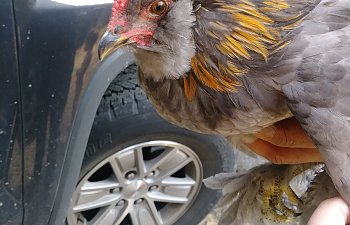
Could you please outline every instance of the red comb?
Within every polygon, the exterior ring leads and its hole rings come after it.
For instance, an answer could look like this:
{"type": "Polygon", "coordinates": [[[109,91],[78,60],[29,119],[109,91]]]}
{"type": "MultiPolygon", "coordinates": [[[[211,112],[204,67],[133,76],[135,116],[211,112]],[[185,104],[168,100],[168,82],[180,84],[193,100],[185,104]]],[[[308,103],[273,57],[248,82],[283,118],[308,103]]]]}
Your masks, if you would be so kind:
{"type": "Polygon", "coordinates": [[[125,21],[123,18],[123,14],[126,10],[129,2],[129,0],[114,0],[111,17],[109,23],[109,28],[112,32],[116,26],[119,25],[123,26],[125,22],[125,21]]]}
{"type": "Polygon", "coordinates": [[[125,10],[127,6],[128,2],[128,0],[115,0],[113,5],[112,12],[112,16],[115,13],[123,13],[125,10]]]}

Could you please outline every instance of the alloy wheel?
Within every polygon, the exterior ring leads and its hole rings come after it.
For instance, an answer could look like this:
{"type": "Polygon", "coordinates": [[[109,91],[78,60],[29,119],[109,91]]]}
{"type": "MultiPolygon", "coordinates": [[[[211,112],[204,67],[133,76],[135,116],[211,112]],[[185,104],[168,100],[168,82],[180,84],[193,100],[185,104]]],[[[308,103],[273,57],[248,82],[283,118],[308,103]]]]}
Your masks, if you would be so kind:
{"type": "Polygon", "coordinates": [[[201,187],[202,173],[202,166],[198,157],[191,149],[184,145],[176,142],[159,140],[137,144],[121,150],[106,158],[95,166],[85,175],[81,179],[72,198],[72,204],[67,219],[68,225],[167,225],[172,224],[176,221],[184,214],[196,197],[201,187]]]}

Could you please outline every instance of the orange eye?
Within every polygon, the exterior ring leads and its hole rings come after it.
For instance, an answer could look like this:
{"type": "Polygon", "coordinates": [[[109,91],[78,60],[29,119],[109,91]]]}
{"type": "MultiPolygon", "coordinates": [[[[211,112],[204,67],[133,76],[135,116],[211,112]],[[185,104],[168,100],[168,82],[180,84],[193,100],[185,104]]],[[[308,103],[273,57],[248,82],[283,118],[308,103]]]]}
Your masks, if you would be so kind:
{"type": "Polygon", "coordinates": [[[150,4],[149,8],[148,10],[150,15],[156,17],[162,16],[166,11],[168,8],[167,2],[166,1],[158,0],[150,4]]]}

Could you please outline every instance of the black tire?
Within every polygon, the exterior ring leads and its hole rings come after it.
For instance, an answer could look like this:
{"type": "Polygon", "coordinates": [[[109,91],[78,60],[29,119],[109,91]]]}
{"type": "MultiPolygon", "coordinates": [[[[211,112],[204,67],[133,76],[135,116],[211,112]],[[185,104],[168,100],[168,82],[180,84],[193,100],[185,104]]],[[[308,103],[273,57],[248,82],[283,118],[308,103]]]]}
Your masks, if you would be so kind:
{"type": "MultiPolygon", "coordinates": [[[[137,67],[133,65],[128,67],[125,71],[118,75],[104,95],[97,113],[90,136],[81,172],[81,178],[93,167],[107,157],[129,146],[147,141],[158,140],[166,140],[178,142],[192,149],[198,156],[203,166],[203,176],[206,177],[222,172],[227,172],[232,171],[234,163],[233,152],[231,146],[223,138],[216,136],[212,136],[195,133],[175,126],[167,122],[158,115],[153,108],[138,84],[137,77],[137,67]]],[[[189,209],[175,224],[178,225],[194,225],[199,223],[215,205],[220,196],[220,193],[208,189],[202,185],[197,197],[189,209]]]]}

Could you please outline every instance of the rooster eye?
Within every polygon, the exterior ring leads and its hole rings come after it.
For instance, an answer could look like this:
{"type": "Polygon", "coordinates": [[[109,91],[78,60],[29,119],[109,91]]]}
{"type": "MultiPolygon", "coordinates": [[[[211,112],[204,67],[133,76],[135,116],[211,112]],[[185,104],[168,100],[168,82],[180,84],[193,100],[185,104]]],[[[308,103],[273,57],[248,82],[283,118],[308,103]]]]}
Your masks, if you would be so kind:
{"type": "Polygon", "coordinates": [[[162,16],[167,9],[168,7],[167,2],[160,0],[156,1],[153,1],[155,2],[151,3],[148,10],[151,16],[156,16],[154,17],[162,16]]]}

